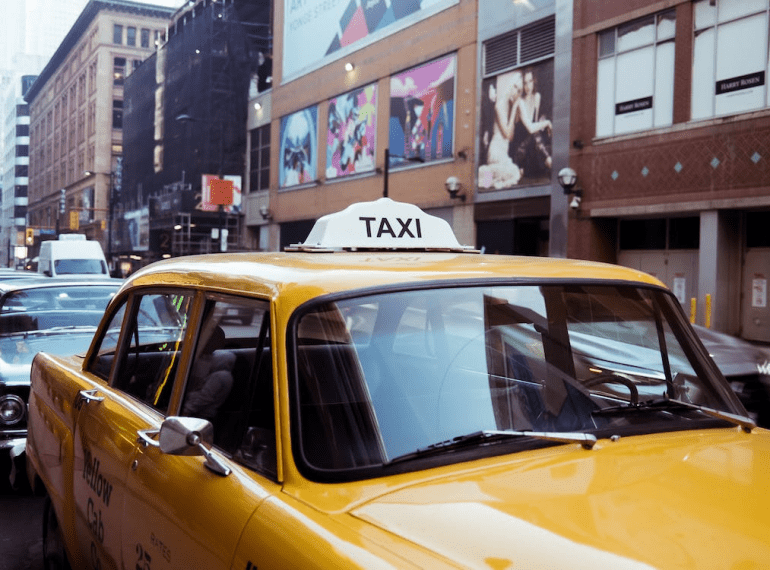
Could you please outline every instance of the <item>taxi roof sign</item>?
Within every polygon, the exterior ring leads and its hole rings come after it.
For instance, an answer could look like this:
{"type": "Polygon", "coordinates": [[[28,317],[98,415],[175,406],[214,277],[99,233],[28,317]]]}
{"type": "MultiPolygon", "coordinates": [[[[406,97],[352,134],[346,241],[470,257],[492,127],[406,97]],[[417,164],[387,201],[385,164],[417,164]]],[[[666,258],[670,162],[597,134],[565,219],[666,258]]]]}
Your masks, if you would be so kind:
{"type": "Polygon", "coordinates": [[[418,207],[412,204],[394,201],[388,198],[381,198],[375,201],[356,203],[339,212],[329,214],[318,219],[304,243],[292,245],[287,251],[378,250],[386,249],[478,252],[473,247],[460,245],[448,223],[441,218],[427,214],[418,207]]]}

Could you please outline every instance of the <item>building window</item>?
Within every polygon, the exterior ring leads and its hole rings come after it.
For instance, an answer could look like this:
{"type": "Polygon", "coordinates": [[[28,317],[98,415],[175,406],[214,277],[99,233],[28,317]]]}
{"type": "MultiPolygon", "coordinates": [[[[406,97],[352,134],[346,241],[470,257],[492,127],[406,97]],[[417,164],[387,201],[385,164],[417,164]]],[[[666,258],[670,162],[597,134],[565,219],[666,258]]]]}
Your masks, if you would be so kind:
{"type": "Polygon", "coordinates": [[[607,136],[671,125],[673,121],[673,113],[675,10],[648,16],[600,33],[597,76],[597,103],[596,136],[607,136]]]}
{"type": "Polygon", "coordinates": [[[113,83],[116,86],[121,86],[124,84],[125,74],[126,58],[120,57],[115,57],[114,60],[113,83]]]}
{"type": "Polygon", "coordinates": [[[123,111],[123,100],[113,100],[113,112],[112,129],[122,129],[123,111]]]}
{"type": "Polygon", "coordinates": [[[146,48],[148,48],[150,43],[150,30],[145,28],[143,28],[140,33],[140,37],[141,47],[146,48]]]}
{"type": "Polygon", "coordinates": [[[136,46],[136,28],[131,26],[127,27],[126,44],[129,46],[136,46]]]}
{"type": "Polygon", "coordinates": [[[691,119],[700,119],[749,111],[770,105],[767,87],[768,51],[768,0],[720,0],[716,2],[697,0],[693,3],[694,19],[693,67],[691,101],[691,119]]]}
{"type": "Polygon", "coordinates": [[[679,218],[631,219],[619,220],[619,246],[621,250],[690,250],[699,248],[700,219],[696,217],[683,217],[679,218]]]}
{"type": "Polygon", "coordinates": [[[250,192],[269,189],[270,175],[270,142],[271,134],[270,123],[251,131],[250,135],[251,137],[250,192]]]}
{"type": "Polygon", "coordinates": [[[113,31],[113,44],[122,44],[123,26],[118,24],[114,24],[113,31]]]}

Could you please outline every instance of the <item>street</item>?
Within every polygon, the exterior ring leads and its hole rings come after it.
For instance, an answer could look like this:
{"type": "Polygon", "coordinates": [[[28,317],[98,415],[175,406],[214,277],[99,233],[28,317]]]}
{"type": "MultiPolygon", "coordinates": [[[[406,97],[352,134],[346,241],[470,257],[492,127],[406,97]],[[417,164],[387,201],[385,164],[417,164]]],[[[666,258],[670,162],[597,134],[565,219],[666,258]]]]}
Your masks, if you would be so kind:
{"type": "Polygon", "coordinates": [[[42,522],[44,498],[24,494],[20,495],[11,489],[7,481],[7,465],[4,460],[0,465],[2,476],[0,483],[0,570],[18,570],[43,569],[42,552],[42,522]]]}

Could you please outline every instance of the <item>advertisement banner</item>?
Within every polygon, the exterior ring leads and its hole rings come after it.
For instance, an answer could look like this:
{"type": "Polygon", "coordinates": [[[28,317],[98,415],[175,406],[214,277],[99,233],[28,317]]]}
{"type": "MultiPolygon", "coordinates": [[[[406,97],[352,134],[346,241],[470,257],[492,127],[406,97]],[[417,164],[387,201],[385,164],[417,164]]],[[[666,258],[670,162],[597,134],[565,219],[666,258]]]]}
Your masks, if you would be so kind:
{"type": "Polygon", "coordinates": [[[330,179],[374,170],[377,96],[377,87],[373,84],[353,91],[330,100],[329,105],[327,140],[326,178],[330,179]]]}
{"type": "Polygon", "coordinates": [[[195,208],[203,211],[214,212],[218,211],[221,205],[224,212],[231,214],[237,214],[241,212],[242,200],[242,177],[238,175],[226,175],[221,178],[219,176],[211,174],[203,174],[201,187],[202,189],[201,201],[195,208]],[[226,185],[228,197],[226,206],[222,198],[222,187],[226,185]]]}
{"type": "Polygon", "coordinates": [[[314,106],[281,118],[280,140],[279,188],[284,188],[310,182],[316,179],[318,157],[317,142],[318,138],[317,107],[314,106]]]}
{"type": "Polygon", "coordinates": [[[389,150],[391,167],[416,158],[426,161],[452,157],[454,126],[454,106],[456,55],[453,54],[409,70],[391,78],[390,88],[389,150]]]}
{"type": "Polygon", "coordinates": [[[355,49],[360,48],[436,13],[452,5],[457,4],[458,0],[284,0],[283,78],[289,80],[319,67],[355,49]]]}
{"type": "Polygon", "coordinates": [[[552,118],[553,84],[553,59],[539,64],[506,72],[482,81],[482,90],[478,181],[480,190],[502,189],[519,185],[549,183],[551,179],[552,118]]]}

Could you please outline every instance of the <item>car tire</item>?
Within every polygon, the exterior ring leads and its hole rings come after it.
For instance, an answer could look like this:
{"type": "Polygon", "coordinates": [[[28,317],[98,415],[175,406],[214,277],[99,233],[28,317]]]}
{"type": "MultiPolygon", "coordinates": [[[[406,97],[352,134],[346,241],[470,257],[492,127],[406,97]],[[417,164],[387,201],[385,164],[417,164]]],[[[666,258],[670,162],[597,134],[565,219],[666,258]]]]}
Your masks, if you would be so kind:
{"type": "Polygon", "coordinates": [[[45,570],[72,570],[67,557],[62,535],[57,516],[53,507],[50,497],[46,497],[44,506],[43,525],[43,566],[45,570]]]}

